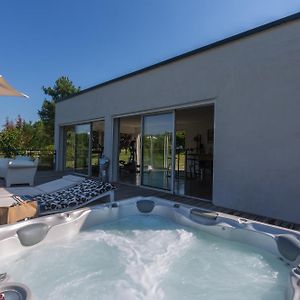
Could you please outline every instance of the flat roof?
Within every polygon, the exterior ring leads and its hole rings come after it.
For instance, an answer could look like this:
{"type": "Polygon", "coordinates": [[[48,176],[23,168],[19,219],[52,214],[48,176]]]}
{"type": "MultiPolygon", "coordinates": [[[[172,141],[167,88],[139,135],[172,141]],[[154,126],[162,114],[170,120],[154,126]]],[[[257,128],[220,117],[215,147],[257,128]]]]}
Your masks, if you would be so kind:
{"type": "Polygon", "coordinates": [[[59,102],[72,98],[90,91],[94,90],[121,80],[126,79],[145,72],[168,64],[199,53],[218,47],[249,36],[272,28],[292,21],[300,19],[300,12],[293,14],[288,16],[274,21],[254,28],[246,31],[226,38],[215,42],[190,51],[184,53],[166,60],[162,61],[146,67],[126,74],[98,84],[82,90],[80,92],[73,95],[65,98],[58,101],[59,102]]]}

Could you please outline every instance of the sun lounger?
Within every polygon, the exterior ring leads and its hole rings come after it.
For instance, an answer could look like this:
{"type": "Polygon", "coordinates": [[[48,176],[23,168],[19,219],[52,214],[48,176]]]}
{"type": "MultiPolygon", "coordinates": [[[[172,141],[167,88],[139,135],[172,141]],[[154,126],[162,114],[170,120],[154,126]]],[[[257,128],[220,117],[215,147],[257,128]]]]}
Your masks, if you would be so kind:
{"type": "Polygon", "coordinates": [[[0,191],[0,206],[1,204],[1,199],[4,198],[12,197],[14,195],[29,195],[34,196],[46,193],[52,193],[61,189],[67,188],[75,185],[83,181],[85,178],[80,176],[70,175],[66,175],[59,179],[48,182],[34,187],[26,186],[17,187],[1,188],[0,191]]]}
{"type": "Polygon", "coordinates": [[[90,179],[73,175],[68,175],[59,179],[33,187],[19,187],[5,188],[0,190],[0,206],[10,206],[16,203],[14,198],[17,194],[23,201],[38,200],[40,211],[39,215],[43,215],[57,213],[74,209],[81,207],[100,199],[109,196],[111,202],[114,201],[114,186],[108,183],[104,183],[98,180],[90,179]]]}
{"type": "Polygon", "coordinates": [[[90,179],[85,179],[74,186],[73,186],[51,193],[46,193],[33,197],[34,200],[38,201],[39,205],[40,211],[39,215],[43,215],[61,212],[79,208],[106,196],[109,196],[111,203],[114,199],[114,192],[115,186],[109,183],[105,183],[98,180],[90,179]]]}

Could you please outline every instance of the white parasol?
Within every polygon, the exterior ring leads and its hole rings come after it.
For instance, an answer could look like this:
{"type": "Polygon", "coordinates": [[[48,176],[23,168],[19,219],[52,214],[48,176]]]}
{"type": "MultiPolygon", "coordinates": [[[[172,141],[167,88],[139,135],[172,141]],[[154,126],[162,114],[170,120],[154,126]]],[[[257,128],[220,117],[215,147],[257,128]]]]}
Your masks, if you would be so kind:
{"type": "Polygon", "coordinates": [[[17,96],[29,98],[30,97],[26,95],[20,92],[19,92],[13,88],[13,87],[9,85],[3,77],[4,76],[0,75],[0,96],[17,96]]]}

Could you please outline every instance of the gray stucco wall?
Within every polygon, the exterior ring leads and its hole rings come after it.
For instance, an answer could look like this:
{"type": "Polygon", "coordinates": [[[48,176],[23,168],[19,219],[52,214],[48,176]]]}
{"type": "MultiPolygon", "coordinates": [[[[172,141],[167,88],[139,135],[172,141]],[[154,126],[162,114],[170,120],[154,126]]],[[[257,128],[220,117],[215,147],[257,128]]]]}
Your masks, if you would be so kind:
{"type": "Polygon", "coordinates": [[[300,21],[296,20],[210,50],[189,57],[88,92],[58,103],[56,107],[56,149],[59,149],[59,126],[65,124],[105,117],[105,154],[111,158],[113,151],[112,147],[113,117],[118,115],[165,108],[194,103],[200,103],[208,99],[215,99],[215,133],[213,202],[218,205],[285,220],[300,223],[300,102],[299,98],[300,76],[300,21]]]}

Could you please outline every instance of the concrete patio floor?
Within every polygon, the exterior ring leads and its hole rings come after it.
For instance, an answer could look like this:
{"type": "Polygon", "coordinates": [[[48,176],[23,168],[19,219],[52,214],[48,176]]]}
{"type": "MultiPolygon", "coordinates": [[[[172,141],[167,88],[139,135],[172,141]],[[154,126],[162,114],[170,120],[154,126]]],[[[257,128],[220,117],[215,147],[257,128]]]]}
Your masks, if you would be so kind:
{"type": "MultiPolygon", "coordinates": [[[[115,200],[120,201],[129,198],[139,196],[153,196],[158,197],[172,201],[197,207],[221,212],[236,216],[241,217],[260,222],[267,223],[273,225],[290,229],[300,231],[300,224],[295,224],[284,221],[246,213],[232,209],[223,208],[215,205],[210,202],[203,201],[201,200],[183,196],[175,195],[161,191],[117,182],[113,184],[117,186],[115,193],[115,200]]],[[[35,185],[42,184],[59,178],[70,173],[54,171],[38,171],[35,178],[35,185]]],[[[0,192],[5,190],[4,180],[0,178],[0,192]]],[[[94,205],[106,202],[105,198],[98,200],[89,205],[94,205]]],[[[26,186],[17,186],[19,191],[21,187],[26,191],[26,186]]]]}

